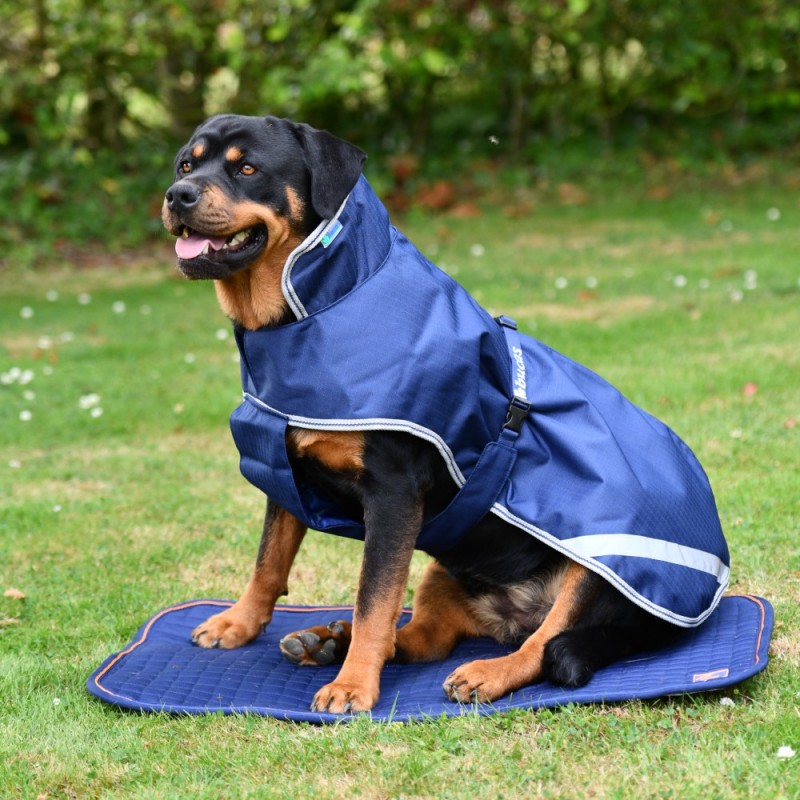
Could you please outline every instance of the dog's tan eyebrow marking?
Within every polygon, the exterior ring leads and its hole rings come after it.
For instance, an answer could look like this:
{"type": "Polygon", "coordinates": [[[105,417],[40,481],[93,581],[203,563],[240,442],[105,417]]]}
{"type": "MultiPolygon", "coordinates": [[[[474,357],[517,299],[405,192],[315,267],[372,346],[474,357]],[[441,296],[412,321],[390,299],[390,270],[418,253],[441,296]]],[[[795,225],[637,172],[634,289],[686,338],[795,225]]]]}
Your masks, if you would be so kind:
{"type": "Polygon", "coordinates": [[[198,142],[193,148],[191,152],[192,156],[198,159],[201,158],[205,151],[205,142],[198,142]]]}
{"type": "Polygon", "coordinates": [[[239,147],[233,146],[226,151],[226,161],[233,162],[237,161],[242,158],[244,154],[242,150],[239,147]]]}

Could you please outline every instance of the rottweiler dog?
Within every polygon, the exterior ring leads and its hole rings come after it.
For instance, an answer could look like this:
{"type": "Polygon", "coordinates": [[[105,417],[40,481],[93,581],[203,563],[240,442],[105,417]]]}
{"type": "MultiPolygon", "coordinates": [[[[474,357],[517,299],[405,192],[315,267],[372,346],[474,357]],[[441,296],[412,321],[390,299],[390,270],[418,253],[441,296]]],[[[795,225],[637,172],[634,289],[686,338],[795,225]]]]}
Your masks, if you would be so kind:
{"type": "MultiPolygon", "coordinates": [[[[599,575],[496,516],[488,513],[450,550],[433,559],[415,593],[412,620],[398,631],[397,626],[412,555],[424,516],[446,507],[457,490],[438,450],[429,442],[410,433],[379,430],[318,430],[290,427],[285,439],[293,470],[349,507],[357,506],[365,524],[364,552],[352,624],[340,621],[285,637],[280,646],[286,658],[302,666],[342,662],[337,678],[314,696],[311,709],[336,713],[368,711],[378,701],[381,669],[386,662],[424,662],[445,658],[463,638],[487,636],[517,648],[504,657],[463,664],[442,685],[451,701],[490,702],[529,683],[546,679],[572,688],[585,684],[596,670],[634,652],[656,648],[670,641],[680,628],[641,609],[599,575]]],[[[286,120],[222,115],[204,122],[176,156],[174,180],[164,199],[162,217],[165,228],[177,238],[178,269],[190,279],[212,279],[221,308],[237,328],[252,330],[294,322],[281,287],[282,272],[290,254],[323,220],[332,219],[359,179],[366,156],[360,149],[328,133],[286,120]]],[[[256,638],[270,622],[276,601],[288,592],[288,575],[307,528],[301,520],[268,498],[264,526],[253,575],[239,600],[229,609],[208,619],[193,632],[193,642],[200,647],[236,648],[256,638]]]]}

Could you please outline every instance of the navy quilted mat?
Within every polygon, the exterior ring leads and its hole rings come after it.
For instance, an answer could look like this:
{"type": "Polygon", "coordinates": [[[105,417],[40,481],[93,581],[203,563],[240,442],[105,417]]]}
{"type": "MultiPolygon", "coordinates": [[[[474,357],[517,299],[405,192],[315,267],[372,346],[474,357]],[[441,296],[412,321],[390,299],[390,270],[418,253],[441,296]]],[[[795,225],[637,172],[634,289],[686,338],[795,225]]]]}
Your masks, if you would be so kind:
{"type": "MultiPolygon", "coordinates": [[[[255,641],[237,650],[203,649],[190,644],[190,631],[210,615],[232,604],[227,601],[197,600],[166,608],[149,619],[126,648],[105,660],[86,682],[88,690],[102,700],[127,709],[185,714],[226,713],[250,713],[290,720],[318,723],[341,721],[343,717],[308,711],[314,692],[335,677],[339,667],[297,667],[283,660],[277,641],[289,632],[340,619],[352,619],[352,607],[276,607],[271,627],[255,641]]],[[[421,665],[387,665],[382,673],[380,701],[371,713],[375,721],[395,721],[469,713],[487,714],[517,708],[552,707],[569,703],[610,702],[718,689],[738,683],[765,669],[773,618],[771,604],[756,596],[727,596],[701,628],[688,630],[677,644],[653,654],[619,662],[598,672],[584,688],[568,690],[546,683],[535,683],[489,705],[460,706],[447,700],[440,686],[457,665],[478,658],[489,658],[510,652],[490,639],[463,641],[447,660],[421,665]]],[[[411,618],[406,612],[400,624],[411,618]]]]}

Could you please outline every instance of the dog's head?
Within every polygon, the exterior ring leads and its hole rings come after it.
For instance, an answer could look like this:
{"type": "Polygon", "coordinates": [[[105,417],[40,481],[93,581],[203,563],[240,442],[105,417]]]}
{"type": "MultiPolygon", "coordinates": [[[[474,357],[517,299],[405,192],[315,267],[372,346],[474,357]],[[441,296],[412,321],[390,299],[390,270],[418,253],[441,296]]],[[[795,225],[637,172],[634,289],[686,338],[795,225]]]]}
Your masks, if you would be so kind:
{"type": "Polygon", "coordinates": [[[178,267],[188,278],[223,280],[256,265],[269,264],[273,255],[277,263],[287,246],[303,240],[321,221],[334,215],[359,178],[366,155],[358,148],[326,132],[276,117],[215,116],[200,125],[175,158],[174,182],[166,193],[161,215],[165,228],[177,238],[178,267]]]}

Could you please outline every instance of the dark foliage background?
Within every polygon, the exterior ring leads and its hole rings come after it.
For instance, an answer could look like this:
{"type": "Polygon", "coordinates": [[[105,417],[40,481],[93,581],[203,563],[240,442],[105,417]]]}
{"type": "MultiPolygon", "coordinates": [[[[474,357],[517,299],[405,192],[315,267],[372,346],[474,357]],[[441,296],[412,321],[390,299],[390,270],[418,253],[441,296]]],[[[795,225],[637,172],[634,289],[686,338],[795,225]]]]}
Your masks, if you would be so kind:
{"type": "Polygon", "coordinates": [[[158,230],[157,210],[174,149],[207,114],[225,111],[294,117],[355,141],[370,153],[370,176],[388,190],[406,190],[408,180],[457,179],[488,163],[514,173],[517,181],[533,180],[547,170],[587,170],[613,153],[618,162],[675,158],[700,162],[730,162],[774,152],[791,159],[800,134],[800,5],[794,0],[739,0],[731,5],[708,0],[267,0],[13,0],[0,6],[0,203],[3,252],[30,262],[60,243],[112,238],[119,248],[137,244],[158,230]]]}

